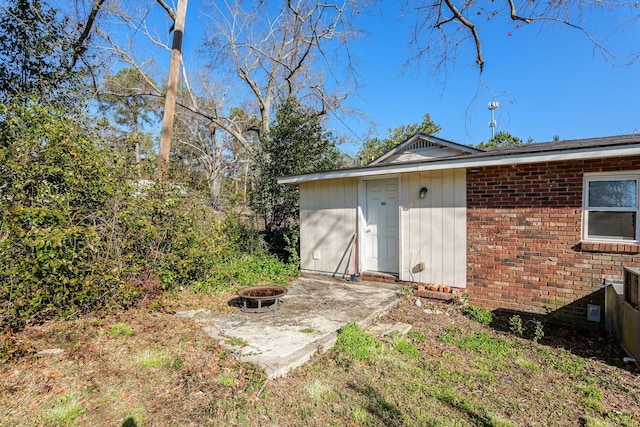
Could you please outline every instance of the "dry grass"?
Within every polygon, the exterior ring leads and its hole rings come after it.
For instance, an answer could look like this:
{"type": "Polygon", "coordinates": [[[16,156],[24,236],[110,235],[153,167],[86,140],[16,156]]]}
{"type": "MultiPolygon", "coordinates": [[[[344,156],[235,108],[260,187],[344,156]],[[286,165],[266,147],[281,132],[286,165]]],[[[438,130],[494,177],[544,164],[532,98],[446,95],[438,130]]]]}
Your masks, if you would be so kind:
{"type": "MultiPolygon", "coordinates": [[[[420,354],[417,358],[407,341],[396,337],[384,340],[367,362],[333,351],[315,357],[308,363],[282,379],[266,382],[263,371],[251,365],[239,363],[204,333],[197,323],[167,314],[140,310],[33,326],[14,337],[26,352],[60,347],[66,351],[60,355],[18,357],[0,366],[0,426],[62,425],[94,426],[309,425],[376,425],[380,426],[467,425],[495,426],[524,425],[637,425],[640,421],[640,382],[638,369],[621,363],[622,354],[608,337],[594,334],[578,338],[561,330],[548,331],[541,345],[476,324],[461,315],[455,306],[433,303],[444,314],[427,315],[409,299],[391,312],[385,321],[404,321],[414,325],[410,340],[420,354]]],[[[184,295],[165,301],[165,306],[230,310],[231,293],[216,297],[184,295]]]]}

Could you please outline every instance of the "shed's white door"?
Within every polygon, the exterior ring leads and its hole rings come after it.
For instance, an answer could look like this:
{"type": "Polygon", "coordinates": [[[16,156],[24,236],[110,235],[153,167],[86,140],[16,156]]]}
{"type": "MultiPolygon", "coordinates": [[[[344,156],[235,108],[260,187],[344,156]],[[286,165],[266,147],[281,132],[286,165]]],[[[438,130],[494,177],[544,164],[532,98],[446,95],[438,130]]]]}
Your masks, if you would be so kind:
{"type": "Polygon", "coordinates": [[[382,179],[366,181],[366,205],[365,244],[366,270],[394,273],[399,273],[399,260],[398,256],[399,250],[398,189],[398,179],[382,179]]]}

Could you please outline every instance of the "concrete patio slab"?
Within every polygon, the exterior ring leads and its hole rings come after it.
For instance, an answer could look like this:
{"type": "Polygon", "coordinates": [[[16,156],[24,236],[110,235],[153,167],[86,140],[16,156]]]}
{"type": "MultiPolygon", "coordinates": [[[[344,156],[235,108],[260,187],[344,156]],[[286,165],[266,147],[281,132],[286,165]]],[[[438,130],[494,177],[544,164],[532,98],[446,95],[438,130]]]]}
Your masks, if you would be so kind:
{"type": "Polygon", "coordinates": [[[356,323],[365,328],[369,326],[379,317],[384,314],[400,301],[402,296],[402,286],[394,283],[363,282],[353,283],[341,280],[328,278],[304,278],[299,279],[288,288],[288,293],[281,298],[282,306],[278,311],[266,313],[245,313],[238,311],[227,313],[215,313],[205,310],[178,311],[177,315],[192,318],[196,321],[202,322],[206,332],[212,337],[221,341],[222,345],[236,352],[240,360],[254,363],[263,367],[270,378],[279,377],[309,360],[314,353],[326,351],[336,342],[338,330],[347,323],[356,323]],[[240,341],[244,344],[236,347],[227,342],[240,341]],[[228,340],[233,337],[239,340],[228,340]]]}

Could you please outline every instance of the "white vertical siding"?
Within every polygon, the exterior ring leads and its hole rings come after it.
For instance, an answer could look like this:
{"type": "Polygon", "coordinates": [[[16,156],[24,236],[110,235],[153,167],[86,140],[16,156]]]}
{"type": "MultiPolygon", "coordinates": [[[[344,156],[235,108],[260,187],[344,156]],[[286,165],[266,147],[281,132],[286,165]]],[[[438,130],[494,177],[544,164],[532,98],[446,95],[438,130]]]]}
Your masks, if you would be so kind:
{"type": "Polygon", "coordinates": [[[449,170],[406,174],[402,175],[402,226],[403,240],[400,279],[412,282],[442,284],[466,288],[466,173],[464,169],[449,170]],[[419,198],[419,189],[425,186],[428,190],[427,198],[419,198]],[[419,272],[418,265],[424,261],[425,269],[419,272]]]}
{"type": "MultiPolygon", "coordinates": [[[[422,283],[430,283],[466,287],[466,171],[462,169],[402,174],[400,184],[401,240],[399,268],[401,280],[422,283]],[[419,190],[425,186],[428,190],[426,198],[419,198],[419,190]],[[419,271],[418,267],[421,262],[425,264],[424,270],[419,271]]],[[[341,275],[354,272],[356,220],[359,184],[356,178],[310,181],[300,185],[301,251],[301,269],[341,275]],[[319,253],[320,259],[313,259],[313,252],[319,253]]]]}
{"type": "Polygon", "coordinates": [[[358,185],[356,179],[345,179],[317,181],[301,184],[300,189],[300,196],[301,268],[305,270],[329,273],[341,276],[345,274],[354,272],[355,245],[357,198],[358,185]],[[319,255],[319,260],[313,257],[314,251],[319,255]]]}

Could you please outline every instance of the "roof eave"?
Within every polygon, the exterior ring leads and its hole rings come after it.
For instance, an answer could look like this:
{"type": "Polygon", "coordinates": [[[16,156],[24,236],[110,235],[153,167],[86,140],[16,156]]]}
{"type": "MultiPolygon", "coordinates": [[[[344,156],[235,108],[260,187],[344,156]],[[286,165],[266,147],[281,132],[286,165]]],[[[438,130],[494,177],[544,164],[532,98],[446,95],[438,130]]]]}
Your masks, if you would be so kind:
{"type": "Polygon", "coordinates": [[[514,155],[450,158],[439,160],[433,160],[428,162],[386,165],[365,168],[340,170],[282,177],[278,178],[278,184],[299,184],[318,180],[348,178],[363,178],[380,175],[439,170],[493,166],[516,165],[520,164],[552,162],[568,160],[581,160],[614,157],[624,157],[640,155],[640,144],[630,144],[632,145],[601,147],[593,147],[589,148],[533,153],[514,155]]]}

